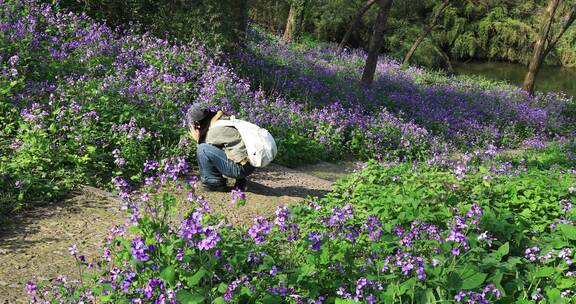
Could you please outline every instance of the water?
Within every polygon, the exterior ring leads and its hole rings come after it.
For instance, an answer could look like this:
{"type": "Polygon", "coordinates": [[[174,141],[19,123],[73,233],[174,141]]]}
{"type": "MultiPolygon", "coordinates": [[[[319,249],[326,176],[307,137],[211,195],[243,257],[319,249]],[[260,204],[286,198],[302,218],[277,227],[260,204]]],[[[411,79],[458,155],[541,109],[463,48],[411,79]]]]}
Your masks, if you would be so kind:
{"type": "MultiPolygon", "coordinates": [[[[459,74],[470,75],[480,75],[490,79],[507,81],[512,84],[521,87],[527,70],[525,66],[520,64],[500,62],[472,62],[468,63],[458,62],[453,62],[454,70],[459,74]]],[[[546,92],[563,92],[576,98],[576,68],[567,68],[548,66],[543,66],[539,71],[536,82],[536,90],[546,92]]]]}

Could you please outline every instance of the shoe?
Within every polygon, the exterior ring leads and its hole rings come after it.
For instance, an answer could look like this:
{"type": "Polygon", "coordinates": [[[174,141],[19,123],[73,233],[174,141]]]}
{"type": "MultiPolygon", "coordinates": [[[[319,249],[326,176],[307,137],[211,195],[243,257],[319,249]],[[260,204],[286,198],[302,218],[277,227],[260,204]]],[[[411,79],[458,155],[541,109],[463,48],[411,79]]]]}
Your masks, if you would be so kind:
{"type": "Polygon", "coordinates": [[[202,183],[201,186],[203,190],[210,192],[228,192],[229,190],[227,186],[225,185],[212,185],[204,183],[202,183]]]}
{"type": "Polygon", "coordinates": [[[236,179],[234,186],[234,188],[239,190],[243,192],[247,191],[247,180],[246,178],[242,178],[240,179],[236,179]]]}

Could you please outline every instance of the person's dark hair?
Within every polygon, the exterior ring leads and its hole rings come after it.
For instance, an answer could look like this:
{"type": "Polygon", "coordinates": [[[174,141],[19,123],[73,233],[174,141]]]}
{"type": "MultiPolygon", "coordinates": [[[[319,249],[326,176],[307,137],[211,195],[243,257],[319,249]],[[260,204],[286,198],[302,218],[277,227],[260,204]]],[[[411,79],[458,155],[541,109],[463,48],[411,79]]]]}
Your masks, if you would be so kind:
{"type": "Polygon", "coordinates": [[[207,109],[206,115],[202,120],[193,122],[195,127],[197,126],[199,129],[201,134],[205,133],[207,130],[209,126],[211,119],[215,116],[217,112],[207,109]]]}
{"type": "Polygon", "coordinates": [[[187,115],[187,119],[189,126],[189,128],[193,128],[199,130],[200,136],[198,142],[202,144],[205,140],[205,137],[208,131],[209,126],[210,122],[217,112],[213,111],[206,107],[199,105],[195,105],[189,109],[187,115]]]}

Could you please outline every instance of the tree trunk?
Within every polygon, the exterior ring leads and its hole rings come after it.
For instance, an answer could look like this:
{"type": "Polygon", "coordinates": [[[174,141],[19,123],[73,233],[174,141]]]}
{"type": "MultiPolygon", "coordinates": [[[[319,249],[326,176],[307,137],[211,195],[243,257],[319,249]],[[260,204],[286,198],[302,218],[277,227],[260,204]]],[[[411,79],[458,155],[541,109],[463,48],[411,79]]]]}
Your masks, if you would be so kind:
{"type": "Polygon", "coordinates": [[[344,48],[347,43],[350,36],[353,31],[357,26],[361,20],[363,15],[364,15],[375,2],[375,0],[369,0],[357,13],[356,15],[350,24],[346,32],[339,45],[338,46],[338,51],[341,52],[344,48]]]}
{"type": "Polygon", "coordinates": [[[445,52],[440,49],[438,50],[444,59],[446,63],[446,70],[448,75],[455,75],[455,71],[450,61],[450,60],[449,56],[445,52]]]}
{"type": "Polygon", "coordinates": [[[548,54],[555,46],[567,30],[576,20],[576,7],[574,7],[564,16],[563,21],[562,28],[561,28],[559,33],[554,39],[549,42],[542,56],[542,61],[545,59],[548,54]]]}
{"type": "Polygon", "coordinates": [[[381,7],[377,17],[373,30],[369,45],[368,54],[363,72],[361,81],[364,85],[368,86],[372,83],[376,69],[377,64],[384,33],[386,22],[393,0],[377,0],[377,4],[381,7]]]}
{"type": "Polygon", "coordinates": [[[306,4],[306,0],[292,0],[290,3],[290,9],[283,37],[282,39],[286,42],[290,42],[296,39],[300,36],[302,30],[302,26],[304,15],[304,8],[306,4]]]}
{"type": "Polygon", "coordinates": [[[282,39],[287,42],[292,41],[293,34],[295,23],[295,13],[296,9],[294,5],[292,4],[291,4],[289,13],[284,33],[282,39]]]}
{"type": "Polygon", "coordinates": [[[239,46],[244,47],[246,42],[248,26],[248,18],[249,20],[248,11],[248,0],[237,0],[236,8],[238,9],[237,16],[238,20],[237,25],[237,31],[238,37],[237,42],[239,46]]]}
{"type": "Polygon", "coordinates": [[[403,66],[407,66],[409,63],[411,58],[421,43],[429,34],[432,30],[436,23],[438,19],[443,12],[448,6],[451,0],[445,0],[441,5],[433,16],[430,23],[426,27],[421,33],[408,52],[405,56],[402,63],[403,66]]]}
{"type": "Polygon", "coordinates": [[[528,71],[525,77],[523,85],[523,89],[531,95],[533,94],[534,90],[535,82],[537,74],[544,59],[543,55],[545,51],[545,43],[548,37],[554,16],[560,0],[550,0],[544,16],[538,38],[535,45],[533,54],[529,66],[528,71]]]}

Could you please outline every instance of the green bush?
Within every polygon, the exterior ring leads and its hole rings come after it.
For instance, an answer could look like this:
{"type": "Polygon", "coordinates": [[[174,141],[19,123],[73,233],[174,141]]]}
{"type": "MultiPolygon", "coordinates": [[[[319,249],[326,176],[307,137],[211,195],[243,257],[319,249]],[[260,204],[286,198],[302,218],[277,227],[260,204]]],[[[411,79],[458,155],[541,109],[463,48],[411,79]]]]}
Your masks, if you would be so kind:
{"type": "Polygon", "coordinates": [[[136,22],[159,37],[166,37],[183,41],[200,41],[213,50],[229,50],[242,43],[247,25],[247,19],[248,9],[246,0],[232,0],[170,1],[132,0],[125,1],[105,0],[89,0],[80,2],[75,0],[58,1],[60,6],[72,9],[78,12],[85,12],[96,19],[107,21],[111,26],[125,28],[130,22],[136,22]]]}
{"type": "MultiPolygon", "coordinates": [[[[576,297],[571,290],[576,284],[574,269],[576,231],[572,223],[575,218],[574,172],[561,167],[543,169],[537,163],[548,154],[562,151],[563,147],[554,146],[544,150],[534,150],[502,160],[493,158],[491,151],[450,161],[438,160],[433,164],[379,164],[371,161],[362,171],[336,184],[334,191],[325,197],[292,208],[278,207],[275,220],[258,217],[250,228],[226,226],[219,215],[210,214],[207,202],[194,195],[194,179],[186,183],[166,179],[162,168],[175,168],[176,159],[168,159],[153,172],[146,172],[149,183],[135,194],[129,213],[132,225],[127,232],[119,229],[109,236],[100,269],[83,271],[84,281],[78,285],[58,281],[35,293],[36,299],[87,300],[109,303],[164,300],[182,303],[280,303],[355,303],[437,302],[512,303],[537,303],[542,300],[553,303],[569,303],[576,297]],[[174,222],[174,212],[184,207],[188,209],[182,222],[174,222]]],[[[72,246],[70,251],[81,267],[89,265],[72,246]]],[[[233,192],[233,201],[245,200],[241,193],[233,192]]],[[[568,167],[575,163],[564,153],[568,167]]],[[[173,175],[187,171],[168,169],[173,175]]]]}

